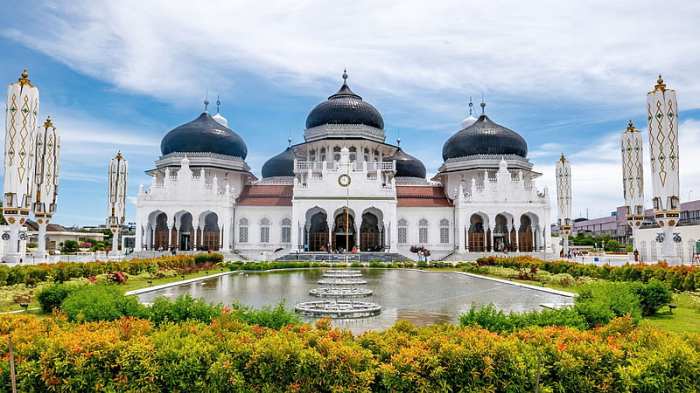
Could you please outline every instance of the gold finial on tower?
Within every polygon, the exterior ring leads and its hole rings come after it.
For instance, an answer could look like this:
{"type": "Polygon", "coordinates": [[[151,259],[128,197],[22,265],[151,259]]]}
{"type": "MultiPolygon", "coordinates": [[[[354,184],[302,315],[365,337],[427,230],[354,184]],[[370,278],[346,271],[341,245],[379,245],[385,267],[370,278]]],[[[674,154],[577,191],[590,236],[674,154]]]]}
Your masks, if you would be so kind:
{"type": "Polygon", "coordinates": [[[24,69],[20,76],[20,78],[18,78],[18,83],[19,81],[20,86],[29,85],[30,87],[32,86],[31,82],[29,78],[29,74],[27,69],[24,69]]]}
{"type": "Polygon", "coordinates": [[[50,117],[49,115],[43,125],[44,128],[46,129],[51,128],[55,128],[50,117]]]}
{"type": "Polygon", "coordinates": [[[120,149],[114,158],[118,160],[118,161],[123,159],[123,154],[122,156],[120,149]]]}
{"type": "Polygon", "coordinates": [[[632,120],[629,120],[628,123],[627,128],[627,132],[637,132],[637,130],[634,125],[632,120]]]}
{"type": "Polygon", "coordinates": [[[566,162],[566,159],[563,153],[561,153],[560,160],[562,163],[566,162]]]}
{"type": "Polygon", "coordinates": [[[666,85],[663,80],[661,75],[659,74],[656,85],[655,86],[655,90],[664,91],[665,91],[666,87],[666,85]]]}

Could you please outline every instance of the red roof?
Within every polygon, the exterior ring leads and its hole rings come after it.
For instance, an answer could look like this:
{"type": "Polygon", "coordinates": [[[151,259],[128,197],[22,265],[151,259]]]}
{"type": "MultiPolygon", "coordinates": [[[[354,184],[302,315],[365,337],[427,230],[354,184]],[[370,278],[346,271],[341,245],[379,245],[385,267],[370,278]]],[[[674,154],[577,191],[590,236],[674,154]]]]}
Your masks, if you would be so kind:
{"type": "Polygon", "coordinates": [[[451,206],[450,200],[445,196],[443,188],[439,186],[396,186],[397,194],[397,207],[447,207],[451,206]]]}
{"type": "Polygon", "coordinates": [[[249,185],[244,187],[238,199],[238,204],[242,206],[292,206],[293,186],[291,185],[249,185]]]}

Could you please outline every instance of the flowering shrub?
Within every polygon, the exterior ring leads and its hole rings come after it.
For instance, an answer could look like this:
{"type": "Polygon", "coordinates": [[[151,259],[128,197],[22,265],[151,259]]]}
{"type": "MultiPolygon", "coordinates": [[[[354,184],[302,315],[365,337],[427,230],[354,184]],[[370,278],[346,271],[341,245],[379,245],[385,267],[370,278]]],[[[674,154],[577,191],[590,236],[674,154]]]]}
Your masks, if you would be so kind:
{"type": "Polygon", "coordinates": [[[214,253],[204,253],[192,256],[188,255],[169,256],[143,259],[135,259],[124,261],[104,262],[100,261],[80,263],[72,262],[65,262],[52,264],[20,265],[9,267],[5,265],[0,265],[0,285],[12,285],[20,283],[31,284],[46,281],[64,282],[76,278],[85,278],[102,274],[117,272],[122,272],[132,275],[136,275],[147,272],[154,273],[162,269],[182,271],[192,271],[203,266],[211,267],[215,263],[220,263],[223,259],[222,254],[214,253]]]}
{"type": "Polygon", "coordinates": [[[671,266],[663,262],[652,265],[642,264],[627,264],[623,266],[615,266],[574,263],[566,261],[545,261],[528,256],[512,257],[500,257],[490,256],[477,259],[478,266],[500,266],[519,270],[524,269],[528,270],[534,268],[554,274],[566,273],[575,278],[584,276],[615,281],[636,281],[647,282],[653,279],[657,279],[675,290],[692,291],[700,288],[700,266],[671,266]]]}
{"type": "Polygon", "coordinates": [[[321,322],[318,327],[300,325],[277,330],[248,325],[223,314],[208,324],[193,321],[155,325],[145,320],[125,318],[107,322],[69,323],[57,318],[39,318],[28,315],[0,316],[0,389],[9,390],[9,361],[7,355],[7,336],[12,333],[17,365],[18,391],[32,391],[249,392],[440,392],[444,391],[515,392],[691,392],[700,390],[700,335],[681,336],[647,327],[635,327],[629,319],[621,318],[601,328],[583,331],[560,327],[534,328],[503,334],[493,333],[479,328],[442,325],[420,328],[401,322],[386,331],[370,332],[356,337],[321,322]]]}

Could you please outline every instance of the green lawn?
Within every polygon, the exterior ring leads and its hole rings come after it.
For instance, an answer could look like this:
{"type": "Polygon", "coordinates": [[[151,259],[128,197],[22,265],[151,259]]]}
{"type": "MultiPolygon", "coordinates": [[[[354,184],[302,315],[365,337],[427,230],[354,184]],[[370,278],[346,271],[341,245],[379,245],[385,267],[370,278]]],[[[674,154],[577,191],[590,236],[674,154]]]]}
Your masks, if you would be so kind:
{"type": "Polygon", "coordinates": [[[674,301],[677,306],[671,314],[667,308],[662,309],[661,313],[655,316],[645,318],[643,323],[663,329],[680,333],[700,333],[700,295],[688,293],[681,293],[674,295],[674,301]]]}

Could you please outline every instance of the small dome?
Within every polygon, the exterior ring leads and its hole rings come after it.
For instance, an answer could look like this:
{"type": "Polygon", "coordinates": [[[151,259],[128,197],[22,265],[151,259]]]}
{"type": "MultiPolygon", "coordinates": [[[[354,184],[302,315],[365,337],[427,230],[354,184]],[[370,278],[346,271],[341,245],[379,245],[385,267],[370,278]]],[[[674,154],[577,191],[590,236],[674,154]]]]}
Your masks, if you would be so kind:
{"type": "Polygon", "coordinates": [[[225,127],[228,127],[228,123],[227,119],[217,112],[212,118],[217,122],[225,127]]]}
{"type": "Polygon", "coordinates": [[[380,129],[383,129],[384,125],[382,116],[376,108],[370,104],[362,100],[362,97],[354,93],[347,84],[347,73],[343,73],[344,82],[338,92],[328,98],[328,100],[317,105],[309,114],[306,121],[306,127],[307,129],[326,124],[361,124],[380,129]]]}
{"type": "Polygon", "coordinates": [[[294,176],[294,162],[295,156],[291,147],[288,147],[285,151],[269,159],[262,167],[262,178],[294,176]]]}
{"type": "Polygon", "coordinates": [[[448,139],[443,146],[443,160],[480,154],[512,155],[516,155],[526,158],[528,149],[526,141],[517,133],[492,121],[483,113],[474,123],[458,132],[448,139]]]}
{"type": "Polygon", "coordinates": [[[461,123],[462,129],[469,127],[477,121],[477,118],[474,117],[470,114],[467,118],[463,119],[461,123]]]}
{"type": "Polygon", "coordinates": [[[167,133],[161,142],[161,149],[162,155],[178,152],[184,153],[191,152],[205,152],[214,153],[238,157],[245,159],[247,155],[247,146],[241,137],[229,128],[219,123],[206,112],[203,112],[198,118],[190,122],[183,124],[167,133]]]}
{"type": "Polygon", "coordinates": [[[393,155],[389,157],[385,157],[384,160],[389,162],[396,161],[396,177],[412,177],[425,179],[426,175],[426,168],[420,160],[406,153],[399,147],[393,155]]]}

